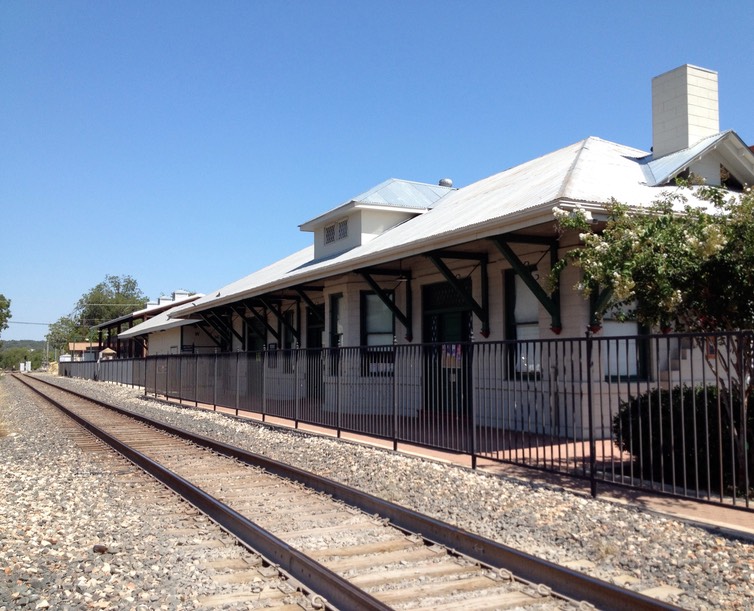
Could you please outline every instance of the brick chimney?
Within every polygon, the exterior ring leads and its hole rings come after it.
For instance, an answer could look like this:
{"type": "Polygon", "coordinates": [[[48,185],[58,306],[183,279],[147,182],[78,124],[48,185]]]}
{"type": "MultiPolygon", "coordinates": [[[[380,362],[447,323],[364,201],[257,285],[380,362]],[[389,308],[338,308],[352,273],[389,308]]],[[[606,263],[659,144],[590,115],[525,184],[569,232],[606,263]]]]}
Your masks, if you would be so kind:
{"type": "Polygon", "coordinates": [[[718,72],[686,64],[656,77],[652,81],[653,145],[653,153],[656,158],[690,147],[705,137],[719,133],[718,82],[718,72]]]}

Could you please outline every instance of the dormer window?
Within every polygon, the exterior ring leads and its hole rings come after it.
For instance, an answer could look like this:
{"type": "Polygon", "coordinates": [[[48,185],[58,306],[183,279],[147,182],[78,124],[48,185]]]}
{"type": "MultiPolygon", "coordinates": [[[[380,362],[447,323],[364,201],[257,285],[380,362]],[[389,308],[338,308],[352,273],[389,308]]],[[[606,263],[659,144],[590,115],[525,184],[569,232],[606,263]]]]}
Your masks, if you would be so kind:
{"type": "Polygon", "coordinates": [[[347,218],[326,226],[324,227],[325,244],[330,244],[338,240],[344,239],[348,237],[348,220],[347,218]]]}
{"type": "Polygon", "coordinates": [[[336,256],[347,251],[364,245],[388,231],[427,212],[445,196],[455,190],[448,184],[435,185],[390,179],[356,197],[301,225],[301,230],[315,232],[314,245],[314,258],[318,260],[323,258],[336,256]]]}

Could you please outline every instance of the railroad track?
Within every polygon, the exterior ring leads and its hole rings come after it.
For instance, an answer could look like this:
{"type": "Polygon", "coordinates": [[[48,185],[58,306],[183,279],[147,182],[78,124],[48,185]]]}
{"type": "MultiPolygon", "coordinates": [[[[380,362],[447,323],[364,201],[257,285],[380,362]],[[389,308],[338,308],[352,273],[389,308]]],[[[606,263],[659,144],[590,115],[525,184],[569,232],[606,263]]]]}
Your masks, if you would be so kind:
{"type": "Polygon", "coordinates": [[[182,496],[250,548],[261,554],[275,568],[279,568],[323,605],[335,609],[493,609],[532,608],[676,609],[671,605],[561,567],[343,485],[223,443],[164,425],[26,375],[19,379],[95,435],[182,496]]]}

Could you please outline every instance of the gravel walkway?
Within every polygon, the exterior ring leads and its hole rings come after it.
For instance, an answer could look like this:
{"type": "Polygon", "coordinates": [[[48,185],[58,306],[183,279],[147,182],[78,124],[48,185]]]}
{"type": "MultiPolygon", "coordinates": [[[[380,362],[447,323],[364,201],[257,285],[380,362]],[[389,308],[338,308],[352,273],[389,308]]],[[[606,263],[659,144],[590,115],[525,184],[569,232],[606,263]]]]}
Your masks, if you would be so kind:
{"type": "MultiPolygon", "coordinates": [[[[268,427],[203,410],[172,406],[146,398],[135,388],[56,377],[55,382],[136,411],[315,472],[552,561],[577,568],[599,578],[642,591],[652,590],[678,606],[690,609],[754,609],[754,543],[725,536],[647,512],[545,486],[534,485],[419,458],[296,431],[268,427]]],[[[49,585],[51,569],[71,573],[69,580],[76,580],[91,551],[91,541],[119,537],[109,529],[117,530],[121,517],[112,515],[112,498],[118,498],[113,485],[82,475],[87,469],[71,445],[46,432],[37,412],[18,402],[14,383],[5,379],[0,386],[0,479],[4,492],[0,507],[0,577],[27,571],[23,578],[40,580],[34,587],[43,593],[49,585]],[[49,517],[38,519],[40,505],[63,505],[67,512],[58,518],[62,525],[53,525],[49,517]],[[108,485],[109,501],[103,504],[97,486],[108,485]],[[2,421],[14,433],[2,437],[2,421]],[[53,561],[50,549],[66,561],[53,561]],[[87,542],[73,546],[73,535],[87,542]],[[70,534],[56,536],[56,527],[70,534]]],[[[159,554],[141,565],[155,564],[165,576],[178,569],[172,559],[159,554]]],[[[191,596],[164,601],[163,608],[191,608],[191,596]]],[[[137,580],[142,574],[136,571],[134,587],[148,593],[160,583],[137,580]]],[[[159,526],[143,521],[139,525],[159,537],[159,526]]],[[[0,580],[0,611],[10,604],[3,597],[0,580]]],[[[136,608],[125,603],[108,608],[136,608]]],[[[194,592],[202,585],[194,583],[189,591],[194,592]]],[[[30,609],[40,603],[29,600],[30,609]]]]}

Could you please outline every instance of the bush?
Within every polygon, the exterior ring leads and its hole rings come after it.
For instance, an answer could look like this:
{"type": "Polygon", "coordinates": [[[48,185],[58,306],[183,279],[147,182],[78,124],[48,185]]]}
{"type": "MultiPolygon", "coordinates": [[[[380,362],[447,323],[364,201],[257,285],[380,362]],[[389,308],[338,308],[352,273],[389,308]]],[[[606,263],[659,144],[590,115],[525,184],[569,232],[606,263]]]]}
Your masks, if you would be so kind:
{"type": "MultiPolygon", "coordinates": [[[[716,386],[694,387],[683,386],[668,390],[655,389],[622,403],[613,422],[615,440],[620,449],[631,454],[634,464],[643,479],[684,487],[689,490],[708,491],[712,496],[722,491],[731,493],[734,482],[739,491],[743,489],[745,475],[742,463],[731,430],[731,419],[723,399],[733,401],[733,425],[738,428],[742,420],[740,394],[735,392],[731,398],[727,393],[721,396],[716,386]]],[[[750,398],[747,411],[747,447],[744,451],[748,467],[749,483],[754,476],[754,401],[750,398]]]]}

